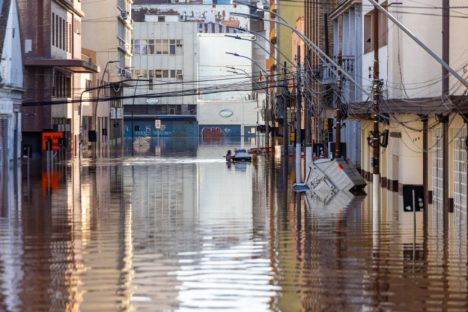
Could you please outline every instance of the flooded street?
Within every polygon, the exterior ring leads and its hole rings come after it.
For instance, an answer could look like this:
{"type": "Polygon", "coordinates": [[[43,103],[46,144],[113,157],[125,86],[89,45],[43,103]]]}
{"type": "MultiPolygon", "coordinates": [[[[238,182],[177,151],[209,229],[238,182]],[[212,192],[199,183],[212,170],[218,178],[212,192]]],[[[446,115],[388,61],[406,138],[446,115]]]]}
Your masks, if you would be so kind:
{"type": "Polygon", "coordinates": [[[124,157],[117,152],[96,162],[87,159],[56,164],[49,168],[40,163],[25,164],[18,172],[3,170],[0,182],[0,311],[186,311],[190,310],[283,311],[467,311],[468,305],[467,214],[456,210],[449,215],[445,229],[441,216],[430,209],[426,223],[422,212],[411,213],[403,211],[401,195],[383,190],[381,211],[373,211],[371,196],[341,199],[325,207],[302,195],[295,195],[290,189],[295,177],[277,159],[260,156],[256,162],[227,165],[222,156],[241,143],[206,144],[191,141],[163,142],[135,145],[136,152],[124,151],[124,157]]]}

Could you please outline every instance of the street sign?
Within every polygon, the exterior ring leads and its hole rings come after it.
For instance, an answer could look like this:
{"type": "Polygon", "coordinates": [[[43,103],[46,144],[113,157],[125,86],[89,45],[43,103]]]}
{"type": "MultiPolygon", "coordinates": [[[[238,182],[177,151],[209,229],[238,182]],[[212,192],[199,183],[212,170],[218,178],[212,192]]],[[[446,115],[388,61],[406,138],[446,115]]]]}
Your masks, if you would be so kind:
{"type": "Polygon", "coordinates": [[[161,120],[156,119],[155,122],[155,127],[156,129],[160,129],[161,127],[161,120]]]}
{"type": "Polygon", "coordinates": [[[425,209],[424,204],[424,187],[421,185],[403,185],[403,208],[405,212],[412,212],[413,210],[413,205],[415,206],[415,210],[416,212],[421,211],[425,209]],[[413,204],[413,190],[415,194],[415,201],[413,204]]]}

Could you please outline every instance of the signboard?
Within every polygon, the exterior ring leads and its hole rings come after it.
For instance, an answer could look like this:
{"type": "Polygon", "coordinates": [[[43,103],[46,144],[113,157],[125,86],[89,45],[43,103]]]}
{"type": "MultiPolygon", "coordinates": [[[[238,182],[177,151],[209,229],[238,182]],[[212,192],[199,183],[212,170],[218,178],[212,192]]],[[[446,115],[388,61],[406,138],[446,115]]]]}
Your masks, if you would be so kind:
{"type": "Polygon", "coordinates": [[[60,139],[64,137],[64,136],[63,132],[45,131],[43,132],[42,133],[42,151],[47,151],[48,149],[53,151],[57,151],[60,149],[59,140],[60,139]]]}
{"type": "Polygon", "coordinates": [[[156,119],[155,122],[155,127],[156,129],[160,129],[161,127],[161,120],[156,119]]]}
{"type": "Polygon", "coordinates": [[[415,194],[415,204],[414,202],[415,210],[416,212],[421,211],[425,209],[424,204],[424,187],[421,185],[403,185],[403,208],[405,212],[413,212],[413,190],[415,194]]]}

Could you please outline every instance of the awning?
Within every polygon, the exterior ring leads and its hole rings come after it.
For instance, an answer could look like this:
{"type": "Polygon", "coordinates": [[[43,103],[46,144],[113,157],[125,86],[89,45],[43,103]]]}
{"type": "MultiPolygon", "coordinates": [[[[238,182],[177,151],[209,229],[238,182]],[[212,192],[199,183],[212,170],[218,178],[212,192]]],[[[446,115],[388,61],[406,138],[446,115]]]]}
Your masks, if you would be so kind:
{"type": "Polygon", "coordinates": [[[95,73],[99,72],[99,67],[84,60],[76,59],[25,59],[25,66],[51,67],[60,67],[75,73],[95,73]]]}

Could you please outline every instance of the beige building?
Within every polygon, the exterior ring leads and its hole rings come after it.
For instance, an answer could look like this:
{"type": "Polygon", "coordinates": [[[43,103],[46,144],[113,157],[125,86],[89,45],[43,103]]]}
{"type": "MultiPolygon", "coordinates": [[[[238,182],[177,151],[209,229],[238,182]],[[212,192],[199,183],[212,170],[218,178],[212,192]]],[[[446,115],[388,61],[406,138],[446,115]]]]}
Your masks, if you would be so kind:
{"type": "Polygon", "coordinates": [[[96,92],[95,100],[92,106],[92,119],[87,121],[89,130],[96,130],[96,146],[106,146],[110,143],[119,143],[122,137],[123,113],[122,100],[118,99],[123,93],[122,81],[130,79],[132,30],[131,7],[134,0],[82,0],[82,8],[85,13],[82,26],[83,38],[82,44],[84,48],[95,51],[97,64],[102,70],[93,87],[101,87],[96,92]],[[110,97],[114,100],[102,100],[110,97]]]}

